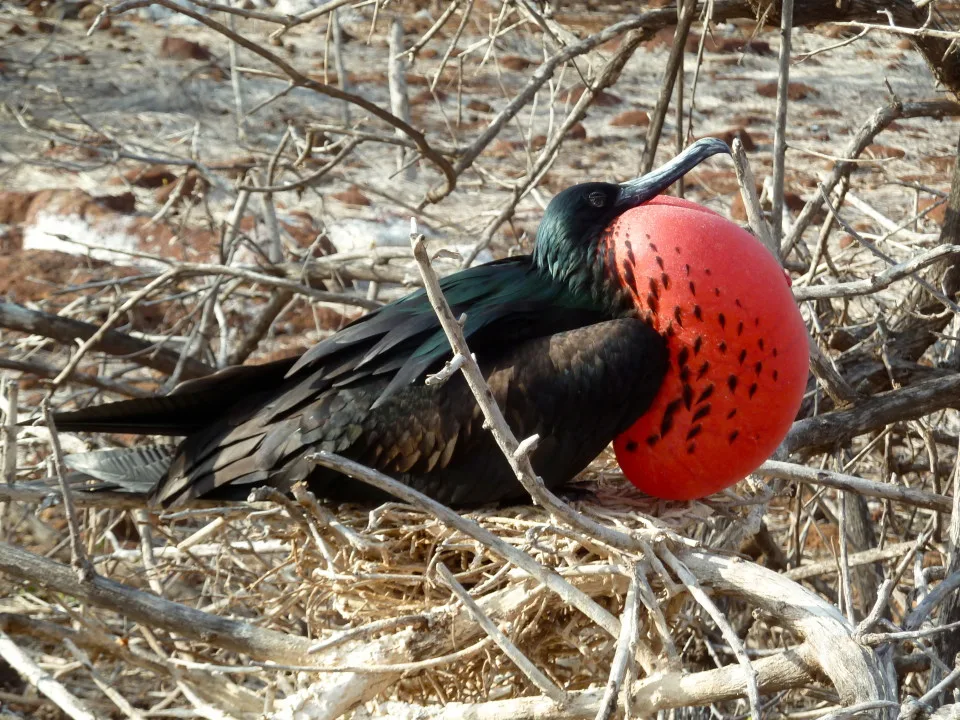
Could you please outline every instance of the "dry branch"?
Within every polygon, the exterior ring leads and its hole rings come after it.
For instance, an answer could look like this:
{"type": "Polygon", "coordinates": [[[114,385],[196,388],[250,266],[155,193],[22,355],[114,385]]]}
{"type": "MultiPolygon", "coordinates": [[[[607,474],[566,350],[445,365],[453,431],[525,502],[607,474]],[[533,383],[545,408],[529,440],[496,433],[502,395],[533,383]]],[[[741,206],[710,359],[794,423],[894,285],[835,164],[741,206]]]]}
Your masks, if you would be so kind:
{"type": "Polygon", "coordinates": [[[951,512],[953,500],[949,497],[913,488],[872,481],[846,474],[817,469],[795,464],[770,460],[764,463],[756,472],[781,479],[834,488],[870,497],[881,498],[945,513],[951,512]]]}
{"type": "Polygon", "coordinates": [[[910,387],[879,394],[850,409],[832,412],[795,422],[777,453],[789,455],[805,449],[843,444],[852,438],[882,428],[891,423],[919,418],[942,409],[960,405],[960,377],[952,375],[918,383],[910,387]]]}
{"type": "MultiPolygon", "coordinates": [[[[99,330],[98,326],[85,322],[26,308],[12,303],[2,302],[0,306],[0,327],[50,338],[69,346],[77,340],[87,340],[99,330]]],[[[120,332],[111,330],[104,334],[91,349],[125,359],[169,374],[173,372],[179,359],[179,353],[133,337],[120,332]]],[[[195,359],[188,359],[183,368],[184,378],[200,377],[212,373],[214,369],[195,359]]]]}
{"type": "Polygon", "coordinates": [[[209,614],[130,587],[97,574],[85,582],[80,582],[69,567],[43,557],[0,542],[0,571],[24,581],[83,600],[93,605],[118,612],[149,627],[161,628],[192,640],[256,657],[307,663],[310,643],[307,639],[259,628],[250,624],[209,614]]]}
{"type": "Polygon", "coordinates": [[[0,629],[0,656],[27,681],[49,698],[68,716],[74,720],[97,720],[97,716],[92,713],[83,703],[72,694],[60,683],[33,661],[4,631],[0,629]]]}

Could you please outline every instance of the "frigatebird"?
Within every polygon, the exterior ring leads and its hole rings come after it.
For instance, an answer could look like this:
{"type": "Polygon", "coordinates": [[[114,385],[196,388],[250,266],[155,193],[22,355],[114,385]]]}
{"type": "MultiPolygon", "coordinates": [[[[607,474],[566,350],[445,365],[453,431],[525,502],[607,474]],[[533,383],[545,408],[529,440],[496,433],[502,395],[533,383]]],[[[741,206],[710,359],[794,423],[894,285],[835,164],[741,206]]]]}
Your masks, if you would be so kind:
{"type": "MultiPolygon", "coordinates": [[[[324,448],[380,470],[448,505],[462,507],[521,499],[525,494],[483,423],[479,408],[459,373],[443,385],[425,385],[423,379],[450,358],[451,350],[423,290],[419,290],[364,316],[297,357],[260,365],[231,368],[181,385],[166,397],[128,400],[54,415],[58,430],[184,436],[179,445],[103,451],[70,457],[71,467],[118,489],[149,492],[152,501],[173,506],[195,498],[242,499],[256,486],[267,485],[284,490],[304,480],[315,493],[334,501],[383,500],[381,492],[309,462],[304,456],[324,448]]],[[[542,438],[530,460],[549,488],[568,482],[651,407],[669,370],[669,339],[645,309],[637,307],[635,288],[625,279],[609,232],[619,217],[649,201],[706,158],[730,150],[722,141],[704,138],[662,167],[639,179],[623,183],[589,182],[559,192],[547,206],[538,230],[534,252],[465,269],[444,278],[440,284],[455,315],[466,314],[464,332],[498,403],[518,438],[536,434],[542,438]]]]}

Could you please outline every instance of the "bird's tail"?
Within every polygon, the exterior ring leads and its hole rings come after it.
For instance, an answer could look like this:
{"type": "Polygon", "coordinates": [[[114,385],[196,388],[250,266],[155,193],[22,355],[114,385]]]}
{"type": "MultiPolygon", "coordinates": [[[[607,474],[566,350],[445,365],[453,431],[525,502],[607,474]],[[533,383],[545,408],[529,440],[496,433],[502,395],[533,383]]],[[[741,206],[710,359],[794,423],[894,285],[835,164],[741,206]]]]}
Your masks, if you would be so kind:
{"type": "MultiPolygon", "coordinates": [[[[77,502],[125,506],[146,506],[152,504],[153,491],[166,474],[176,449],[175,445],[152,445],[133,448],[119,448],[64,455],[65,466],[64,481],[77,502]],[[97,493],[97,500],[83,498],[90,493],[97,493]]],[[[54,475],[33,480],[23,481],[7,486],[0,486],[0,500],[11,498],[32,502],[41,502],[43,507],[59,501],[59,479],[54,475]]]]}
{"type": "Polygon", "coordinates": [[[159,397],[139,398],[88,407],[73,411],[54,413],[54,420],[58,430],[68,432],[99,432],[150,435],[187,436],[224,417],[244,400],[278,387],[297,358],[290,358],[259,365],[230,367],[206,377],[181,383],[171,394],[159,397]]]}
{"type": "Polygon", "coordinates": [[[148,496],[165,475],[175,452],[175,445],[150,445],[133,448],[119,448],[67,455],[63,460],[72,472],[70,480],[86,490],[122,492],[148,496]]]}

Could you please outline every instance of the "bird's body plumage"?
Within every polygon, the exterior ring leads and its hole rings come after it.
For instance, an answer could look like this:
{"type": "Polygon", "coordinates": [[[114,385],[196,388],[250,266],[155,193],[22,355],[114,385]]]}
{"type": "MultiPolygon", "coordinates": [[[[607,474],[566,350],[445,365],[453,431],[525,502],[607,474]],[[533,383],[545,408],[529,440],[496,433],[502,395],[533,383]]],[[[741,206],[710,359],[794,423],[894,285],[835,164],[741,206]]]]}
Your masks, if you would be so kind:
{"type": "MultiPolygon", "coordinates": [[[[377,468],[443,502],[460,507],[521,498],[524,492],[496,445],[463,378],[456,374],[446,384],[426,386],[423,379],[451,357],[450,347],[427,297],[421,289],[358,320],[296,358],[259,366],[234,368],[185,384],[166,398],[133,400],[56,415],[57,429],[186,436],[173,453],[137,450],[80,458],[73,466],[102,481],[139,490],[149,484],[153,499],[169,506],[196,498],[245,498],[253,487],[267,484],[284,490],[303,479],[321,496],[342,501],[381,499],[380,493],[326,469],[312,466],[306,455],[324,449],[377,468]]],[[[655,173],[625,184],[584,183],[556,194],[539,227],[534,255],[510,258],[463,270],[441,280],[441,288],[456,317],[465,314],[464,334],[503,413],[518,437],[539,434],[541,441],[532,456],[533,466],[551,488],[568,481],[652,405],[668,368],[667,340],[656,331],[648,312],[641,318],[631,289],[618,270],[616,249],[601,240],[615,218],[646,202],[707,156],[730,150],[718,140],[700,140],[655,173]]]]}
{"type": "MultiPolygon", "coordinates": [[[[443,385],[423,386],[424,376],[439,369],[452,352],[422,289],[363,317],[295,359],[228,370],[183,384],[170,396],[97,406],[55,417],[59,430],[186,435],[151,493],[162,504],[178,504],[194,498],[242,499],[254,486],[269,485],[284,489],[303,479],[321,496],[340,501],[364,501],[383,498],[379,492],[311,464],[303,457],[313,451],[328,450],[380,469],[439,500],[461,507],[520,498],[523,491],[489,433],[472,395],[459,374],[443,385]]],[[[663,340],[643,322],[628,315],[617,320],[588,293],[576,293],[535,266],[528,255],[475,267],[445,278],[441,285],[455,314],[467,313],[464,332],[508,421],[520,437],[537,433],[544,439],[531,459],[549,487],[562,484],[578,473],[652,402],[667,364],[663,340]]],[[[143,464],[144,477],[152,484],[157,478],[157,464],[143,464]]],[[[94,475],[98,469],[87,456],[83,468],[94,475]]],[[[128,485],[143,490],[143,481],[131,476],[128,485]]],[[[104,462],[116,463],[117,453],[105,454],[104,462]]]]}

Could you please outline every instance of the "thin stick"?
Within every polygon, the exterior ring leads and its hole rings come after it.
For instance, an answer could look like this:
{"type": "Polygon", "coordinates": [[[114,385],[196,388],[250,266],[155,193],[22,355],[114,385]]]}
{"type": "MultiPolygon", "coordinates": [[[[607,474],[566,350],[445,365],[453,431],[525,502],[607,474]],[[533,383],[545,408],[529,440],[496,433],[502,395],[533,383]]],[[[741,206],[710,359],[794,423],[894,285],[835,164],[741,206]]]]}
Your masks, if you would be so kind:
{"type": "Polygon", "coordinates": [[[660,555],[685,586],[690,594],[713,619],[743,670],[747,679],[746,689],[752,717],[758,720],[762,717],[760,710],[760,704],[757,674],[748,657],[741,641],[723,614],[713,601],[700,586],[696,576],[666,548],[661,548],[660,555]]]}
{"type": "Polygon", "coordinates": [[[88,655],[69,638],[65,638],[63,642],[71,655],[86,668],[97,687],[123,712],[126,717],[132,720],[145,720],[145,715],[138,710],[119,692],[102,675],[96,668],[88,655]]]}
{"type": "Polygon", "coordinates": [[[840,587],[845,613],[848,621],[852,626],[856,626],[856,621],[852,597],[852,590],[850,578],[849,556],[847,535],[848,531],[847,508],[847,500],[846,493],[840,490],[839,524],[840,580],[840,587]]]}
{"type": "MultiPolygon", "coordinates": [[[[831,202],[823,186],[819,185],[819,190],[823,203],[836,222],[859,244],[892,266],[896,264],[893,258],[881,250],[873,243],[863,237],[844,219],[840,216],[838,211],[831,202]]],[[[960,305],[958,305],[927,281],[918,277],[914,280],[932,295],[955,313],[960,314],[960,305]]]]}
{"type": "MultiPolygon", "coordinates": [[[[941,117],[960,114],[960,104],[946,99],[914,103],[903,103],[897,101],[876,110],[859,129],[842,153],[844,159],[837,162],[823,185],[828,196],[842,179],[848,178],[855,165],[854,161],[873,140],[882,131],[894,121],[901,118],[932,117],[941,117]]],[[[788,253],[795,245],[822,205],[822,198],[816,194],[804,207],[799,214],[788,236],[783,244],[784,254],[788,253]]]]}
{"type": "MultiPolygon", "coordinates": [[[[242,81],[241,73],[237,71],[238,65],[238,52],[237,43],[230,41],[228,48],[228,54],[230,66],[230,77],[234,100],[234,105],[237,140],[242,144],[246,139],[245,116],[243,106],[242,81]]],[[[228,25],[232,32],[236,32],[236,17],[231,14],[228,19],[228,25]]]]}
{"type": "Polygon", "coordinates": [[[648,174],[653,167],[657,148],[673,90],[685,49],[686,39],[696,13],[697,0],[686,0],[681,10],[665,71],[663,81],[653,115],[650,119],[640,166],[640,174],[648,174]]]}
{"type": "MultiPolygon", "coordinates": [[[[0,327],[24,333],[36,334],[53,339],[64,344],[72,344],[77,340],[91,338],[98,330],[98,326],[70,318],[34,310],[12,303],[0,302],[0,327]]],[[[177,365],[179,354],[171,350],[116,331],[107,331],[92,349],[112,355],[127,358],[132,362],[170,374],[177,365]]],[[[190,378],[199,377],[211,373],[214,369],[201,362],[190,359],[184,369],[184,376],[190,378]]]]}
{"type": "MultiPolygon", "coordinates": [[[[851,554],[849,558],[850,567],[856,567],[902,556],[914,550],[916,546],[914,540],[885,546],[881,548],[873,549],[851,554]]],[[[824,575],[831,575],[839,572],[835,559],[831,559],[805,565],[788,570],[783,576],[791,580],[800,581],[824,575]]]]}
{"type": "MultiPolygon", "coordinates": [[[[423,156],[435,164],[444,175],[446,184],[442,191],[444,196],[452,192],[456,184],[458,174],[446,159],[429,144],[423,134],[382,108],[372,101],[360,96],[320,82],[300,71],[264,46],[233,32],[226,26],[201,13],[170,0],[151,0],[174,12],[190,17],[274,65],[289,78],[293,84],[323,95],[359,106],[375,117],[404,132],[417,146],[423,156]]],[[[333,0],[325,6],[315,9],[319,11],[329,7],[326,12],[348,3],[343,0],[333,0]]],[[[118,14],[116,5],[110,14],[118,14]]]]}
{"type": "Polygon", "coordinates": [[[257,658],[272,659],[282,658],[292,662],[311,660],[307,652],[312,643],[309,639],[259,627],[245,622],[204,612],[128,586],[95,574],[89,582],[79,582],[68,566],[44,557],[4,543],[0,543],[0,572],[50,590],[75,597],[90,604],[123,614],[147,627],[160,628],[187,638],[257,658]]]}
{"type": "Polygon", "coordinates": [[[786,129],[788,98],[789,72],[794,8],[794,0],[783,0],[781,8],[781,23],[777,96],[777,107],[774,142],[772,207],[773,207],[772,227],[773,239],[778,249],[777,255],[780,256],[784,199],[785,158],[786,148],[786,129]]]}
{"type": "Polygon", "coordinates": [[[0,482],[7,484],[13,484],[16,480],[18,416],[18,401],[19,383],[17,379],[4,376],[2,398],[5,402],[4,410],[5,422],[4,426],[3,459],[2,474],[0,474],[0,482]]]}
{"type": "Polygon", "coordinates": [[[797,301],[860,296],[876,293],[903,279],[914,277],[918,271],[943,259],[951,258],[960,255],[960,245],[942,245],[914,255],[909,259],[891,266],[866,278],[848,282],[800,287],[794,287],[793,292],[797,301]]]}
{"type": "Polygon", "coordinates": [[[626,596],[623,611],[621,615],[621,631],[617,644],[609,676],[595,720],[609,720],[615,713],[620,693],[634,654],[631,650],[636,644],[639,636],[638,603],[640,580],[642,571],[639,563],[634,563],[633,574],[626,596]]]}
{"type": "Polygon", "coordinates": [[[65,687],[39,666],[14,642],[6,632],[0,629],[0,656],[26,680],[52,701],[67,715],[74,720],[99,720],[87,707],[84,703],[70,693],[65,687]]]}
{"type": "MultiPolygon", "coordinates": [[[[349,93],[349,86],[348,75],[343,56],[343,36],[339,10],[335,9],[331,12],[329,20],[333,44],[333,57],[336,68],[338,87],[345,93],[349,93]]],[[[351,120],[350,103],[344,99],[341,105],[341,118],[344,125],[350,125],[351,120]]]]}
{"type": "Polygon", "coordinates": [[[531,662],[482,610],[442,561],[437,566],[437,571],[471,615],[493,641],[510,659],[532,683],[546,695],[562,706],[568,702],[567,694],[547,677],[544,673],[531,662]]]}
{"type": "Polygon", "coordinates": [[[873,481],[850,475],[808,467],[798,464],[769,460],[755,471],[760,474],[787,480],[834,488],[848,492],[854,492],[864,496],[880,498],[944,513],[951,513],[952,501],[950,497],[913,488],[873,481]]]}
{"type": "Polygon", "coordinates": [[[96,332],[84,341],[61,372],[52,382],[55,387],[60,385],[70,376],[87,352],[99,343],[116,322],[126,315],[129,310],[155,290],[162,286],[178,274],[177,269],[169,269],[138,291],[134,293],[112,313],[108,317],[101,325],[96,332]]]}
{"type": "Polygon", "coordinates": [[[49,430],[53,456],[54,469],[62,496],[69,534],[71,557],[71,564],[80,582],[85,583],[91,580],[96,574],[94,569],[86,555],[80,540],[80,528],[76,513],[71,491],[65,480],[65,466],[58,434],[49,405],[50,398],[48,394],[41,403],[41,411],[45,422],[49,430]]]}
{"type": "Polygon", "coordinates": [[[755,179],[741,141],[738,137],[733,140],[731,148],[735,167],[737,180],[746,212],[748,222],[754,233],[773,255],[780,261],[779,243],[775,243],[771,235],[769,226],[763,215],[756,189],[755,179]]]}
{"type": "MultiPolygon", "coordinates": [[[[389,49],[390,57],[388,67],[388,81],[391,109],[394,115],[409,124],[411,119],[406,72],[407,68],[406,55],[402,52],[403,40],[403,21],[397,16],[392,19],[389,37],[389,49]]],[[[408,181],[415,180],[417,175],[416,165],[408,163],[406,150],[402,146],[397,149],[397,168],[403,168],[403,178],[408,181]]],[[[404,136],[400,130],[394,130],[395,134],[399,137],[404,136]]]]}

